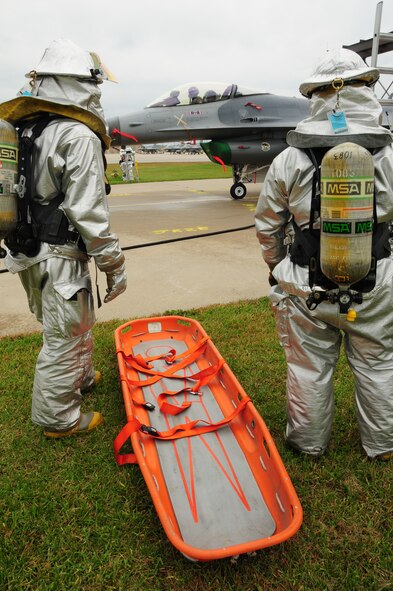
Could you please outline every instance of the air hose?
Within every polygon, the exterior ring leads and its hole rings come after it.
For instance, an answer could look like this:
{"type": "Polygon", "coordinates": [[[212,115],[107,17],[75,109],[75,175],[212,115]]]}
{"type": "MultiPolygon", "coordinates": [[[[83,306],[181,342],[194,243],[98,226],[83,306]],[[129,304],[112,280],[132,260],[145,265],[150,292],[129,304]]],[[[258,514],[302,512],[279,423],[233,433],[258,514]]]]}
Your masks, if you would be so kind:
{"type": "MultiPolygon", "coordinates": [[[[188,240],[207,237],[229,233],[251,229],[255,227],[254,224],[251,225],[217,231],[189,236],[180,237],[152,242],[139,244],[123,247],[122,246],[122,251],[125,251],[143,248],[178,242],[188,240]]],[[[6,269],[1,269],[0,273],[5,273],[9,271],[6,269]]]]}

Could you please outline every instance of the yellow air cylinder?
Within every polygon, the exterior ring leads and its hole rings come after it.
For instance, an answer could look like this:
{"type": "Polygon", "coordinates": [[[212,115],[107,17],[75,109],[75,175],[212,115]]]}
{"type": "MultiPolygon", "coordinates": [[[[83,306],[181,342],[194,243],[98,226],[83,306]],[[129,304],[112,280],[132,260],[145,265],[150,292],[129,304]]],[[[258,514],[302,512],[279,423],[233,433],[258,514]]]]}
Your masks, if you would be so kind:
{"type": "Polygon", "coordinates": [[[372,244],[374,184],[374,168],[373,159],[369,151],[356,144],[348,142],[335,146],[326,153],[321,164],[321,223],[320,260],[322,273],[342,289],[347,288],[364,278],[370,269],[372,244]]]}
{"type": "Polygon", "coordinates": [[[14,229],[18,220],[17,207],[17,196],[15,188],[17,181],[18,157],[18,136],[14,127],[6,121],[0,119],[0,240],[6,236],[10,231],[14,229]]]}

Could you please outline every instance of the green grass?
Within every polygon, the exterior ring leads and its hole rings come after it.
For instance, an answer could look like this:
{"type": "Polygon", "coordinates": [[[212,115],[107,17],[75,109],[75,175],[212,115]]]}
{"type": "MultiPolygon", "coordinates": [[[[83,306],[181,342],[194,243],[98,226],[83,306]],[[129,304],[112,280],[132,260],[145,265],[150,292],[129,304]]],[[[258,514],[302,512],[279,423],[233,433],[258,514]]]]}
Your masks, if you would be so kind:
{"type": "MultiPolygon", "coordinates": [[[[208,162],[197,163],[193,162],[189,163],[185,162],[168,163],[164,162],[160,163],[144,163],[138,165],[139,175],[139,182],[156,182],[182,180],[213,179],[218,178],[232,178],[232,168],[228,166],[225,173],[221,166],[208,162]]],[[[107,177],[111,184],[121,184],[125,183],[122,179],[120,168],[117,164],[109,164],[107,168],[107,177]]]]}
{"type": "Polygon", "coordinates": [[[328,455],[318,460],[293,454],[284,444],[286,367],[282,351],[276,339],[274,322],[267,298],[260,300],[188,311],[183,314],[200,321],[256,405],[270,430],[303,506],[304,522],[298,533],[286,543],[258,552],[256,556],[241,556],[236,564],[226,560],[203,563],[190,563],[170,544],[160,524],[138,466],[117,467],[113,457],[112,442],[125,421],[113,336],[114,330],[122,321],[98,324],[95,328],[95,364],[103,373],[103,380],[85,400],[84,408],[102,410],[106,419],[105,426],[85,437],[49,442],[30,421],[31,391],[35,362],[42,341],[39,334],[1,339],[0,457],[0,589],[6,591],[186,591],[385,591],[393,589],[392,564],[393,515],[392,498],[393,482],[392,463],[370,463],[361,452],[354,408],[352,379],[345,361],[341,357],[336,377],[336,414],[328,455]]]}

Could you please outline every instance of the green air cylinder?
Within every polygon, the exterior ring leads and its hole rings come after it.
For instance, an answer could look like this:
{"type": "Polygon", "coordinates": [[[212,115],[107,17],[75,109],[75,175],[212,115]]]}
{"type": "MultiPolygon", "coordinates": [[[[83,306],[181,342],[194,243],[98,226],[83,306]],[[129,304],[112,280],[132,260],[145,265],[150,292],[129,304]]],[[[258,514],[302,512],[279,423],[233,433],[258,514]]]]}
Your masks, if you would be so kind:
{"type": "Polygon", "coordinates": [[[373,158],[368,150],[356,144],[348,142],[335,146],[326,153],[321,164],[321,223],[320,256],[321,269],[325,276],[341,288],[348,288],[365,277],[370,270],[371,262],[373,222],[374,174],[373,158]]]}

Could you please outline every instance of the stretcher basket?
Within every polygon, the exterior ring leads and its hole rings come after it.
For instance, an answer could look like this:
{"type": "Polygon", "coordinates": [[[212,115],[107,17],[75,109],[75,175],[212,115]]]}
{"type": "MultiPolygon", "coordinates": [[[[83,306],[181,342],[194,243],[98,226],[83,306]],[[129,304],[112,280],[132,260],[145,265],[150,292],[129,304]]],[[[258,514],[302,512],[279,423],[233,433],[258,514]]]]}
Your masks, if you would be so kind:
{"type": "Polygon", "coordinates": [[[219,352],[200,324],[193,319],[177,316],[164,316],[127,322],[114,331],[122,391],[127,418],[126,424],[114,441],[114,450],[118,465],[138,462],[162,525],[171,543],[190,560],[206,561],[249,553],[286,541],[298,531],[302,521],[302,507],[266,425],[219,352]],[[122,447],[130,439],[133,453],[122,453],[122,447]]]}

